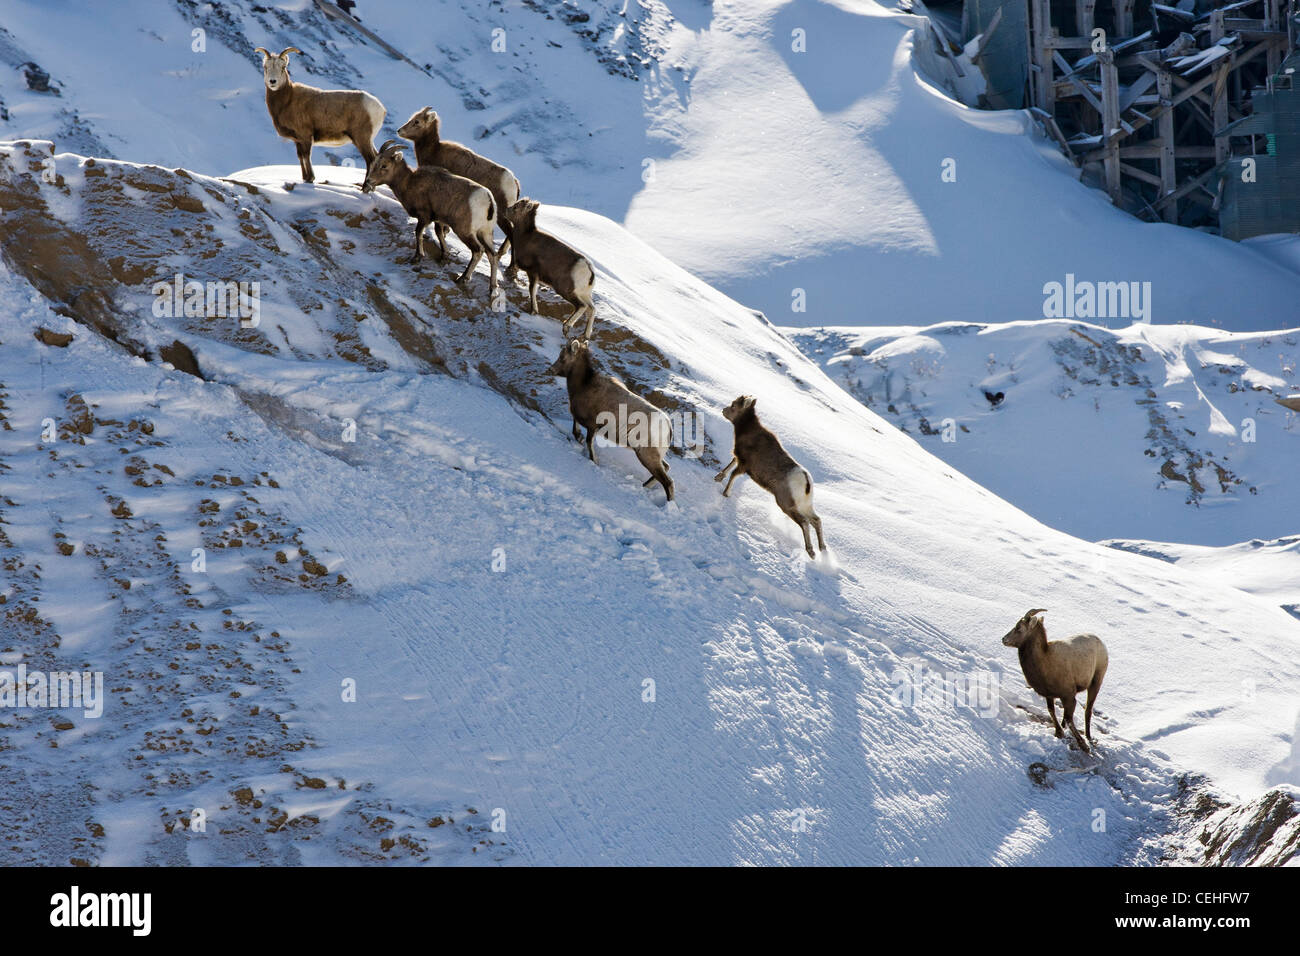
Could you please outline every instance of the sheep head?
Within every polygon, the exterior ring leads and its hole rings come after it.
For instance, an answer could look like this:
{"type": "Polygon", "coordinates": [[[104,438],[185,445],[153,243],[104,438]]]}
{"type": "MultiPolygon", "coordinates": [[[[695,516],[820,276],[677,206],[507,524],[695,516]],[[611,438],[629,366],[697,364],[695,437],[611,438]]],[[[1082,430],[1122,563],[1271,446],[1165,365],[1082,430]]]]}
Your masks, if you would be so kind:
{"type": "Polygon", "coordinates": [[[549,375],[566,377],[578,364],[584,358],[589,358],[589,344],[584,338],[576,338],[567,342],[557,359],[546,370],[549,375]]]}
{"type": "Polygon", "coordinates": [[[439,116],[430,106],[426,106],[412,115],[397,131],[398,136],[404,139],[413,141],[419,138],[430,129],[437,130],[440,124],[439,116]]]}
{"type": "Polygon", "coordinates": [[[291,46],[284,49],[278,54],[272,54],[264,48],[260,47],[255,48],[255,52],[260,52],[264,58],[262,65],[265,85],[269,90],[273,91],[283,86],[287,86],[290,81],[288,71],[288,54],[293,53],[302,53],[299,49],[291,46]]]}
{"type": "Polygon", "coordinates": [[[1039,629],[1043,627],[1041,615],[1047,609],[1032,609],[1027,611],[1011,630],[1002,639],[1002,645],[1019,648],[1039,629]]]}
{"type": "Polygon", "coordinates": [[[736,398],[723,412],[724,417],[729,421],[734,423],[745,412],[754,408],[756,404],[756,397],[742,395],[736,398]]]}
{"type": "Polygon", "coordinates": [[[405,160],[403,156],[403,147],[394,140],[388,140],[380,148],[378,154],[368,169],[362,185],[362,191],[368,193],[373,192],[379,185],[390,184],[400,166],[405,167],[405,160]]]}
{"type": "Polygon", "coordinates": [[[535,228],[536,213],[540,206],[538,201],[523,197],[508,207],[500,210],[499,217],[509,223],[512,228],[520,229],[530,224],[535,228]]]}

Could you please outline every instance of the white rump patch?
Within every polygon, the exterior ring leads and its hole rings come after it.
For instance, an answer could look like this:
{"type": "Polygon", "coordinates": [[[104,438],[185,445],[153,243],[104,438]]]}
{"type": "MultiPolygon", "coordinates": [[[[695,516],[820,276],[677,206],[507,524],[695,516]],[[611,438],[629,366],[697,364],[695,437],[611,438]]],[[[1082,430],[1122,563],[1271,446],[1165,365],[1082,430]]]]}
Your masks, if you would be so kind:
{"type": "Polygon", "coordinates": [[[372,131],[377,132],[380,128],[386,115],[386,109],[378,99],[369,94],[365,94],[365,106],[372,122],[372,131]]]}

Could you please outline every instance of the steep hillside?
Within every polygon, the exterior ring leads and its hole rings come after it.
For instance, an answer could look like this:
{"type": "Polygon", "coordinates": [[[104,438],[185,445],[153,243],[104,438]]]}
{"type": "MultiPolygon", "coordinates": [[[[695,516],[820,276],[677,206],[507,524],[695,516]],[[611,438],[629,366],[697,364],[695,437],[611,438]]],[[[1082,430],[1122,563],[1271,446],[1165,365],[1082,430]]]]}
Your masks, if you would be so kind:
{"type": "MultiPolygon", "coordinates": [[[[293,76],[321,86],[365,86],[389,107],[386,137],[417,108],[432,104],[443,114],[446,132],[513,166],[528,192],[546,202],[582,207],[614,219],[680,265],[784,326],[885,325],[1032,320],[1044,316],[1044,286],[1073,276],[1089,282],[1150,282],[1145,312],[1099,323],[1123,327],[1136,318],[1241,331],[1292,327],[1299,277],[1294,239],[1236,245],[1198,232],[1142,223],[1110,207],[1035,130],[1024,114],[967,110],[939,93],[913,70],[910,44],[920,20],[868,0],[641,0],[534,0],[469,4],[454,0],[362,0],[362,23],[406,56],[397,60],[360,32],[327,17],[312,0],[119,0],[87,30],[80,5],[7,0],[0,36],[0,139],[50,138],[63,149],[224,175],[244,167],[292,160],[292,146],[276,137],[266,116],[254,46],[299,47],[293,76]],[[60,95],[29,90],[24,62],[38,63],[60,95]]],[[[351,150],[320,150],[317,164],[356,161],[351,150]]]]}
{"type": "Polygon", "coordinates": [[[1300,530],[1296,464],[1300,459],[1300,416],[1277,401],[1300,390],[1300,329],[1247,334],[1192,327],[1133,326],[1113,331],[1085,322],[1041,321],[998,324],[947,323],[931,327],[790,330],[791,338],[853,396],[969,477],[1049,524],[1087,539],[1132,538],[1221,546],[1252,538],[1271,539],[1300,530]]]}
{"type": "Polygon", "coordinates": [[[597,356],[697,431],[703,460],[674,460],[679,501],[666,507],[624,452],[605,448],[599,468],[571,441],[563,387],[543,373],[561,344],[554,298],[540,318],[519,314],[520,287],[500,312],[488,306],[482,271],[465,291],[451,284],[457,262],[410,268],[408,223],[392,198],[356,191],[357,170],[336,170],[309,188],[280,166],[222,178],[61,153],[35,142],[0,147],[0,227],[5,235],[0,314],[4,665],[104,671],[108,699],[102,719],[7,711],[0,754],[10,784],[0,808],[11,859],[66,862],[419,860],[516,862],[1099,863],[1155,861],[1180,847],[1179,800],[1189,774],[1240,800],[1297,779],[1292,729],[1300,624],[1276,606],[1167,563],[1097,547],[1049,529],[966,478],[860,404],[762,318],[683,272],[617,225],[589,212],[548,206],[543,223],[576,243],[597,265],[597,356]],[[1103,755],[1097,771],[1051,734],[1000,637],[1027,606],[1048,607],[1052,633],[1089,629],[1105,636],[1113,659],[1094,729],[1103,755]],[[728,500],[711,479],[731,435],[719,409],[742,391],[759,396],[759,411],[813,475],[832,553],[809,563],[792,524],[748,481],[728,500]],[[257,323],[200,309],[180,316],[154,306],[176,274],[196,283],[258,282],[257,323]],[[202,808],[208,832],[168,833],[202,808]],[[1036,761],[1053,768],[1039,786],[1026,771],[1036,761]]]}

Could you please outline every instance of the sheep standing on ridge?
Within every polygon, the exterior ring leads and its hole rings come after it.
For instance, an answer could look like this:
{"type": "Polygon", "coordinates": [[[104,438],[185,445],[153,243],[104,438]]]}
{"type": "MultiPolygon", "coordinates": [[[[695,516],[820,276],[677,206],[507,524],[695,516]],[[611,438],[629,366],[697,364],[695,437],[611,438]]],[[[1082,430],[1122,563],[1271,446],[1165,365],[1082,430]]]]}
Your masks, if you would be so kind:
{"type": "Polygon", "coordinates": [[[1093,634],[1078,634],[1059,641],[1048,641],[1041,615],[1045,609],[1030,609],[1002,639],[1003,645],[1017,648],[1022,671],[1029,686],[1046,700],[1057,738],[1065,735],[1055,713],[1055,698],[1061,700],[1067,724],[1080,748],[1087,754],[1091,750],[1073,723],[1077,695],[1086,689],[1085,735],[1091,741],[1091,720],[1094,704],[1108,667],[1108,652],[1102,641],[1093,634]]]}
{"type": "MultiPolygon", "coordinates": [[[[517,177],[506,167],[487,159],[461,143],[442,139],[440,135],[440,116],[431,107],[427,106],[414,114],[397,132],[398,136],[413,142],[418,167],[436,166],[479,183],[491,191],[499,210],[506,210],[520,199],[521,189],[517,177]]],[[[497,253],[499,259],[511,245],[511,226],[504,216],[499,214],[497,224],[506,236],[497,253]]],[[[512,260],[505,272],[506,279],[513,279],[518,270],[512,254],[512,260]]],[[[435,224],[435,231],[441,244],[444,240],[446,228],[441,224],[435,224]]]]}
{"type": "Polygon", "coordinates": [[[658,480],[663,487],[670,502],[674,496],[674,483],[667,473],[669,465],[665,458],[671,442],[672,428],[667,415],[633,392],[618,378],[597,371],[592,360],[587,340],[574,339],[567,342],[556,361],[547,370],[548,374],[565,377],[573,420],[573,437],[582,442],[579,424],[586,428],[586,446],[592,462],[597,463],[592,440],[597,434],[618,445],[632,448],[640,461],[651,474],[642,487],[658,480]]]}
{"type": "Polygon", "coordinates": [[[756,399],[750,396],[739,396],[722,413],[734,426],[733,458],[714,478],[720,482],[734,466],[723,490],[723,496],[729,496],[732,484],[741,475],[750,474],[761,487],[773,494],[779,507],[802,530],[806,551],[811,558],[816,558],[809,532],[809,524],[815,529],[820,550],[826,551],[821,520],[813,509],[812,496],[813,486],[809,473],[790,456],[774,433],[761,424],[755,412],[756,399]]]}
{"type": "Polygon", "coordinates": [[[287,60],[290,53],[302,53],[295,47],[288,47],[276,55],[259,46],[256,50],[262,54],[267,107],[277,134],[295,143],[304,182],[315,182],[310,156],[313,145],[338,146],[351,141],[362,154],[368,170],[376,156],[374,138],[383,124],[387,110],[375,96],[361,90],[324,90],[291,81],[287,60]]]}
{"type": "MultiPolygon", "coordinates": [[[[366,175],[362,188],[363,192],[372,192],[380,185],[388,185],[407,213],[415,218],[415,253],[410,262],[417,263],[424,258],[423,238],[425,229],[432,222],[446,223],[471,251],[469,265],[457,281],[461,285],[469,280],[482,256],[487,255],[489,262],[489,301],[495,295],[497,288],[497,262],[493,232],[496,219],[494,199],[487,189],[470,180],[437,167],[422,167],[412,171],[401,154],[403,147],[393,139],[384,143],[366,175]]],[[[438,256],[441,262],[446,253],[443,248],[438,256]]]]}
{"type": "Polygon", "coordinates": [[[503,212],[502,216],[511,226],[513,247],[512,262],[524,270],[529,279],[529,312],[538,313],[537,292],[539,280],[544,281],[576,309],[562,324],[565,335],[586,311],[587,323],[583,337],[590,339],[594,320],[592,293],[595,275],[590,261],[558,238],[536,228],[536,216],[540,203],[524,197],[503,212]]]}

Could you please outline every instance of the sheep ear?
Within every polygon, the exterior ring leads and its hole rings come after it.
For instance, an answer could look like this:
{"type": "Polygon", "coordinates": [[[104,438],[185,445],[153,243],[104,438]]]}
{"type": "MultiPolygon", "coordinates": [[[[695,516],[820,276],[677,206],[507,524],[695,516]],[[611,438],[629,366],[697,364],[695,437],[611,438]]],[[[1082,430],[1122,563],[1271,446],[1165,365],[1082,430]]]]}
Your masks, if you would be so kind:
{"type": "Polygon", "coordinates": [[[751,396],[746,396],[744,400],[744,407],[748,409],[749,408],[753,408],[756,404],[756,398],[751,396]]]}

